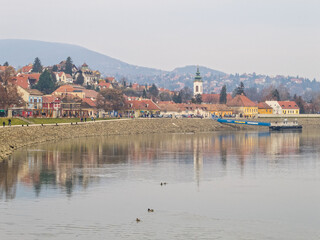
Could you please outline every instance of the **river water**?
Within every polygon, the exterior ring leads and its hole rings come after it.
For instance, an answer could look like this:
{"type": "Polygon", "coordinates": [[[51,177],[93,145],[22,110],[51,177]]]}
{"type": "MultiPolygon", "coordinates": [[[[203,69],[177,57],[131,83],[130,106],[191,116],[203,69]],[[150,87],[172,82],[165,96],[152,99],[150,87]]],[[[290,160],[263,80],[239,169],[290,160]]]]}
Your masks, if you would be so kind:
{"type": "Polygon", "coordinates": [[[239,132],[221,132],[198,134],[179,134],[82,138],[32,146],[15,152],[11,161],[0,164],[0,239],[248,239],[320,239],[320,131],[306,131],[295,133],[239,132]],[[148,212],[147,208],[152,208],[155,212],[148,212]],[[142,221],[136,223],[136,217],[142,221]],[[161,182],[168,183],[161,186],[161,182]]]}

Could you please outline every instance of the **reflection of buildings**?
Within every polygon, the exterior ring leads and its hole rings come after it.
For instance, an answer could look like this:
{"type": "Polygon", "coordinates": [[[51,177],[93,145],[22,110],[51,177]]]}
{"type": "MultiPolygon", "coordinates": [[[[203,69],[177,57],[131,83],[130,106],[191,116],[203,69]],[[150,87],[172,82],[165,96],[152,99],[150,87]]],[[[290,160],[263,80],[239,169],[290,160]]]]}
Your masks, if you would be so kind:
{"type": "Polygon", "coordinates": [[[199,187],[200,181],[200,176],[203,165],[203,144],[202,144],[203,142],[201,141],[199,136],[193,138],[193,155],[194,163],[195,179],[197,183],[198,188],[199,187]]]}
{"type": "Polygon", "coordinates": [[[40,150],[29,148],[28,152],[21,151],[14,154],[11,162],[0,163],[0,198],[15,198],[16,184],[20,181],[24,186],[34,188],[37,195],[40,193],[44,186],[52,186],[56,188],[64,189],[67,194],[71,194],[76,187],[87,188],[91,184],[99,181],[99,175],[111,172],[120,164],[127,164],[130,169],[147,162],[153,165],[155,169],[162,162],[158,159],[170,159],[170,163],[176,163],[178,172],[181,166],[188,166],[184,180],[195,180],[198,186],[203,176],[224,176],[230,167],[241,173],[248,164],[260,164],[255,161],[262,155],[268,155],[268,161],[274,159],[279,155],[289,155],[299,153],[304,138],[311,139],[313,144],[317,145],[320,141],[316,133],[312,135],[302,135],[298,133],[275,133],[243,132],[242,131],[229,133],[218,132],[205,134],[183,134],[120,136],[93,138],[86,138],[67,140],[60,143],[52,143],[40,146],[40,150]]]}

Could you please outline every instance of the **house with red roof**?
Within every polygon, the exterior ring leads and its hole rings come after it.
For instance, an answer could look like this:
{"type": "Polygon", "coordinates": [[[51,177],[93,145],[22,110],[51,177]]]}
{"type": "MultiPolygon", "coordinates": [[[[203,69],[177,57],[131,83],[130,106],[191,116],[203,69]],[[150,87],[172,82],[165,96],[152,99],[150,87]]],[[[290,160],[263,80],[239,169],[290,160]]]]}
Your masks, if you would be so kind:
{"type": "Polygon", "coordinates": [[[273,114],[279,114],[292,115],[296,115],[300,113],[300,109],[298,105],[293,101],[266,101],[265,103],[269,105],[273,110],[273,114]]]}
{"type": "Polygon", "coordinates": [[[273,110],[272,107],[271,107],[267,104],[265,102],[261,102],[259,103],[258,104],[258,114],[273,114],[273,110]]]}
{"type": "Polygon", "coordinates": [[[151,117],[152,115],[156,115],[160,114],[160,107],[150,99],[140,99],[138,100],[126,100],[126,107],[124,113],[129,117],[151,117]]]}
{"type": "Polygon", "coordinates": [[[28,65],[21,68],[21,73],[31,73],[32,69],[33,69],[33,65],[31,64],[28,65]]]}
{"type": "Polygon", "coordinates": [[[105,89],[112,89],[113,87],[111,83],[110,82],[102,81],[98,84],[98,87],[100,90],[105,89]]]}
{"type": "Polygon", "coordinates": [[[233,112],[240,115],[240,117],[257,117],[258,113],[258,105],[249,99],[249,98],[242,94],[243,95],[238,95],[236,96],[231,100],[227,102],[227,106],[231,108],[232,108],[233,112]]]}
{"type": "Polygon", "coordinates": [[[300,109],[298,105],[297,106],[296,102],[292,101],[278,101],[279,104],[281,108],[282,112],[282,114],[289,115],[295,115],[299,114],[300,109]]]}

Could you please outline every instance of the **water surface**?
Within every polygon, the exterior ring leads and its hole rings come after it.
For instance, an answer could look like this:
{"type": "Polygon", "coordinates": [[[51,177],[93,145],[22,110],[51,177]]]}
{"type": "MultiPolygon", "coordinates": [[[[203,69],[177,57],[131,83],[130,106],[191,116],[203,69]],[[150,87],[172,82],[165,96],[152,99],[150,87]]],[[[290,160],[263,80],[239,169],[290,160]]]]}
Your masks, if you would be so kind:
{"type": "Polygon", "coordinates": [[[0,164],[0,239],[206,239],[319,239],[320,203],[320,137],[319,132],[305,131],[301,133],[235,132],[222,132],[199,134],[178,134],[84,138],[32,146],[18,151],[12,156],[12,161],[0,164]],[[154,208],[154,213],[147,213],[148,208],[154,208]],[[142,220],[138,224],[135,220],[137,217],[142,220]],[[161,186],[161,182],[168,183],[161,186]]]}

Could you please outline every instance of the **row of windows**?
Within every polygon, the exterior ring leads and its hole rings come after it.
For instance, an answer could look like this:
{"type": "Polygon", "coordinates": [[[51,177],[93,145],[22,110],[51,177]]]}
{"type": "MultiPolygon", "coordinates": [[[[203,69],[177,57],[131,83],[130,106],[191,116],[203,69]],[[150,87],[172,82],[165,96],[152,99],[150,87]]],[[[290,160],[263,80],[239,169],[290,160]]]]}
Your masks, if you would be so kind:
{"type": "Polygon", "coordinates": [[[42,102],[42,98],[40,97],[29,97],[29,102],[36,102],[34,103],[39,102],[39,103],[42,102]]]}
{"type": "Polygon", "coordinates": [[[251,112],[255,113],[253,112],[258,112],[258,109],[254,108],[256,109],[250,108],[249,109],[247,108],[246,107],[244,112],[249,112],[253,113],[251,112]]]}
{"type": "Polygon", "coordinates": [[[283,114],[297,114],[300,112],[297,110],[283,110],[283,114]]]}

